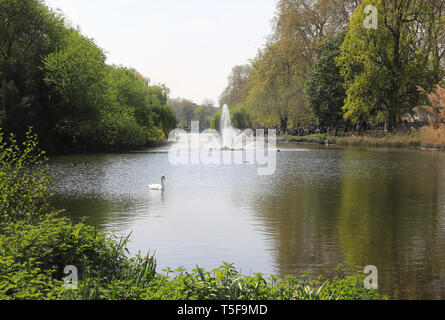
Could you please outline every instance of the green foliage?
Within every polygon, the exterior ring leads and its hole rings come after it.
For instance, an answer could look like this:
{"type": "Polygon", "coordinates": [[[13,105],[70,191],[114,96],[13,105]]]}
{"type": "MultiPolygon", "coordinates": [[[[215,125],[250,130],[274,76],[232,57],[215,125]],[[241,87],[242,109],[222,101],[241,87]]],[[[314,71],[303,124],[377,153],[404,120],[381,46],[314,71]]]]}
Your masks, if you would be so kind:
{"type": "Polygon", "coordinates": [[[336,0],[310,1],[278,0],[276,4],[276,15],[273,20],[273,31],[263,49],[259,50],[258,55],[250,61],[250,65],[234,67],[229,77],[229,83],[221,97],[229,106],[242,105],[246,107],[255,125],[274,127],[278,126],[285,128],[311,122],[313,113],[305,98],[305,85],[312,67],[318,60],[320,46],[326,41],[339,34],[349,21],[349,13],[357,6],[357,1],[336,0]]]}
{"type": "MultiPolygon", "coordinates": [[[[99,145],[104,146],[108,149],[120,149],[128,147],[134,147],[143,145],[147,143],[147,136],[154,137],[148,133],[138,124],[134,115],[134,108],[123,106],[116,111],[111,113],[104,113],[98,127],[96,127],[97,131],[97,135],[89,138],[89,144],[93,143],[96,147],[99,145]]],[[[153,140],[159,139],[158,137],[153,140]]]]}
{"type": "Polygon", "coordinates": [[[311,134],[313,135],[301,136],[286,136],[287,141],[292,142],[300,142],[313,143],[317,143],[324,144],[326,141],[328,137],[328,135],[326,134],[311,134]]]}
{"type": "Polygon", "coordinates": [[[200,123],[200,129],[207,129],[210,127],[211,123],[211,117],[210,119],[211,112],[210,107],[206,106],[203,105],[196,108],[194,112],[196,114],[195,115],[194,119],[200,123]]]}
{"type": "Polygon", "coordinates": [[[287,41],[282,41],[268,45],[261,56],[256,59],[253,65],[249,80],[249,90],[244,104],[254,120],[262,126],[279,126],[287,129],[290,122],[296,122],[305,120],[311,116],[310,111],[305,103],[303,90],[308,66],[307,62],[303,62],[304,57],[299,54],[299,49],[293,42],[287,41]]]}
{"type": "Polygon", "coordinates": [[[228,85],[224,91],[221,95],[220,101],[220,105],[228,104],[229,108],[244,102],[247,97],[249,86],[249,77],[251,73],[252,69],[252,65],[247,64],[245,65],[240,65],[233,67],[232,71],[228,78],[228,85]]]}
{"type": "Polygon", "coordinates": [[[48,91],[42,80],[43,75],[41,58],[52,52],[57,51],[63,44],[67,31],[64,27],[62,18],[49,10],[41,0],[0,0],[0,111],[4,119],[2,127],[9,132],[15,132],[18,136],[23,137],[29,125],[34,124],[38,132],[46,125],[44,120],[46,116],[44,107],[48,99],[48,91]]]}
{"type": "Polygon", "coordinates": [[[422,144],[421,137],[417,134],[409,134],[399,133],[395,134],[389,133],[382,136],[380,135],[374,136],[367,134],[368,135],[337,137],[329,137],[328,140],[330,144],[344,145],[347,146],[364,147],[395,148],[421,148],[422,144]]]}
{"type": "MultiPolygon", "coordinates": [[[[429,87],[435,84],[433,68],[437,73],[437,68],[431,67],[430,54],[437,45],[430,31],[438,26],[441,22],[431,18],[430,13],[434,12],[434,1],[378,1],[364,0],[360,6],[355,10],[348,28],[348,32],[341,48],[341,53],[337,60],[347,89],[347,96],[344,107],[345,117],[356,122],[369,121],[374,122],[387,121],[389,131],[395,126],[398,119],[405,114],[412,112],[413,108],[421,102],[421,96],[416,86],[429,87]],[[378,10],[379,21],[377,30],[372,29],[368,30],[364,27],[365,14],[363,9],[368,5],[375,5],[378,10]]],[[[439,20],[442,13],[439,12],[439,20]]]]}
{"type": "Polygon", "coordinates": [[[62,279],[64,266],[76,265],[82,274],[85,268],[90,274],[99,274],[105,279],[117,276],[125,262],[124,248],[125,240],[121,243],[95,230],[95,228],[82,223],[74,225],[68,218],[62,218],[49,214],[33,225],[26,221],[21,221],[11,224],[2,231],[2,239],[1,248],[14,257],[14,261],[21,264],[28,263],[43,270],[52,271],[51,277],[62,279]]]}
{"type": "Polygon", "coordinates": [[[119,149],[163,142],[169,133],[176,125],[174,113],[170,106],[166,105],[168,97],[168,88],[157,86],[148,86],[149,80],[138,74],[135,70],[122,67],[108,67],[105,63],[105,54],[90,40],[73,31],[72,38],[68,40],[68,45],[64,50],[48,55],[44,60],[46,74],[45,81],[52,91],[56,109],[60,116],[56,121],[59,134],[67,136],[65,141],[70,140],[72,146],[79,144],[89,149],[119,149]]]}
{"type": "Polygon", "coordinates": [[[150,98],[149,107],[151,110],[154,123],[159,125],[156,126],[161,129],[164,137],[162,139],[163,141],[167,137],[171,130],[173,130],[176,126],[176,116],[174,111],[172,107],[167,104],[168,98],[168,89],[162,86],[153,86],[148,88],[150,94],[150,98]]]}
{"type": "Polygon", "coordinates": [[[252,123],[251,120],[250,115],[244,107],[240,106],[236,106],[231,109],[231,119],[233,127],[237,128],[242,130],[247,129],[252,127],[252,123]]]}
{"type": "Polygon", "coordinates": [[[346,95],[344,87],[344,79],[340,74],[340,69],[336,64],[335,58],[340,54],[340,48],[346,35],[342,33],[326,43],[321,47],[319,60],[313,67],[306,83],[306,96],[309,106],[318,120],[320,125],[325,126],[337,127],[341,125],[343,117],[343,113],[342,109],[346,95]]]}
{"type": "Polygon", "coordinates": [[[168,89],[162,86],[148,86],[149,80],[138,74],[135,70],[122,67],[112,67],[111,71],[116,92],[117,99],[119,103],[118,113],[115,120],[110,123],[118,123],[122,113],[126,119],[127,126],[122,127],[122,134],[111,134],[116,139],[120,139],[121,143],[126,143],[131,146],[143,145],[149,143],[157,144],[165,140],[171,130],[176,127],[176,123],[175,114],[171,106],[167,105],[168,95],[168,89]],[[130,138],[125,138],[126,134],[130,138]]]}
{"type": "Polygon", "coordinates": [[[175,111],[177,116],[177,120],[179,124],[179,127],[184,128],[190,128],[191,124],[191,122],[195,117],[195,111],[197,107],[198,109],[198,105],[193,102],[186,99],[182,99],[178,98],[179,99],[173,99],[168,102],[172,105],[174,111],[175,111]]]}
{"type": "Polygon", "coordinates": [[[216,112],[212,118],[211,123],[211,129],[220,130],[220,122],[222,111],[223,110],[218,110],[220,111],[216,112]]]}
{"type": "Polygon", "coordinates": [[[63,16],[48,9],[42,0],[0,0],[0,125],[8,132],[15,132],[22,140],[29,125],[33,125],[44,147],[55,153],[59,152],[111,150],[153,144],[165,141],[167,135],[176,125],[175,114],[167,104],[169,90],[163,86],[149,86],[149,81],[134,70],[121,67],[108,66],[105,62],[106,58],[105,52],[95,44],[93,40],[81,35],[79,31],[65,26],[63,16]]]}
{"type": "Polygon", "coordinates": [[[114,100],[110,89],[105,61],[106,57],[102,50],[89,39],[80,35],[73,30],[67,39],[67,46],[56,52],[49,54],[43,59],[45,75],[44,81],[50,90],[53,118],[56,123],[56,132],[70,140],[70,144],[73,145],[79,142],[85,143],[91,137],[96,136],[96,124],[100,121],[101,113],[111,106],[114,100]]]}
{"type": "Polygon", "coordinates": [[[126,238],[119,242],[82,224],[73,225],[66,219],[48,217],[46,220],[36,225],[18,223],[7,230],[5,234],[0,235],[0,299],[51,299],[96,300],[337,300],[341,299],[354,300],[385,299],[375,290],[365,290],[363,283],[364,276],[354,274],[338,276],[330,280],[321,277],[315,280],[308,281],[305,276],[301,279],[291,276],[281,279],[274,276],[266,278],[261,274],[246,276],[239,273],[232,264],[225,263],[218,269],[207,271],[199,267],[189,272],[182,268],[175,270],[167,269],[160,273],[156,272],[156,262],[153,256],[127,258],[124,254],[126,238]],[[63,277],[61,273],[66,265],[80,266],[78,289],[72,290],[63,288],[63,277]]]}
{"type": "Polygon", "coordinates": [[[50,181],[49,170],[44,153],[39,150],[37,144],[37,136],[30,131],[26,134],[27,138],[23,143],[19,144],[16,140],[15,136],[11,134],[7,139],[0,130],[0,230],[8,224],[18,221],[34,221],[40,218],[44,214],[49,213],[50,181]]]}

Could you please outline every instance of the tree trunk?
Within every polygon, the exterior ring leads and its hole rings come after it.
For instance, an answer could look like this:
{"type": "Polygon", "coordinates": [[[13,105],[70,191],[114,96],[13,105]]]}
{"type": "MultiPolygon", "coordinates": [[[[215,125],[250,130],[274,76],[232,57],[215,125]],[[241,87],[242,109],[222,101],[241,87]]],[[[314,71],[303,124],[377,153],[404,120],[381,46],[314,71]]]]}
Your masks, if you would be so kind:
{"type": "Polygon", "coordinates": [[[390,111],[389,113],[388,120],[388,127],[387,125],[388,132],[393,132],[396,126],[396,113],[394,111],[390,111]]]}
{"type": "Polygon", "coordinates": [[[281,123],[281,128],[283,129],[287,129],[288,125],[288,117],[283,117],[280,119],[281,123]]]}

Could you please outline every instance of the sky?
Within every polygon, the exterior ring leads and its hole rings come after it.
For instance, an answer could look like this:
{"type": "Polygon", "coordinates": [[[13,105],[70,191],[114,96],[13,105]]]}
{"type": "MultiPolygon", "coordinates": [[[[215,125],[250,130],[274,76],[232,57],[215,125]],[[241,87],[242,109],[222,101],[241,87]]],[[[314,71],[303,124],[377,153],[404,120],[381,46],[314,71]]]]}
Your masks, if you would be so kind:
{"type": "Polygon", "coordinates": [[[266,41],[266,37],[271,33],[271,21],[275,12],[276,0],[45,0],[52,9],[60,8],[75,26],[79,26],[82,34],[94,39],[97,45],[107,51],[107,63],[132,67],[151,79],[151,84],[165,84],[171,91],[169,95],[173,98],[182,97],[200,103],[207,99],[212,99],[217,103],[220,95],[227,85],[227,79],[233,66],[246,63],[257,55],[258,49],[262,48],[266,41]]]}

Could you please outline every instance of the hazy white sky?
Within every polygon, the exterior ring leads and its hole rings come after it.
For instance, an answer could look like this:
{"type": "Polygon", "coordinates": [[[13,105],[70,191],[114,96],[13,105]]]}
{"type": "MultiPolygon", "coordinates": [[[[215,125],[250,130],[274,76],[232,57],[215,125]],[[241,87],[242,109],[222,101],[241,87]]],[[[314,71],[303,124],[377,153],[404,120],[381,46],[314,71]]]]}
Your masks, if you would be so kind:
{"type": "Polygon", "coordinates": [[[258,49],[262,47],[271,31],[271,23],[275,10],[275,0],[46,0],[47,4],[54,9],[59,8],[71,19],[74,25],[79,25],[83,34],[96,40],[96,43],[108,52],[108,63],[133,67],[156,83],[165,83],[171,90],[171,97],[188,98],[200,104],[206,97],[216,101],[227,84],[227,77],[234,65],[243,64],[256,55],[258,49]]]}

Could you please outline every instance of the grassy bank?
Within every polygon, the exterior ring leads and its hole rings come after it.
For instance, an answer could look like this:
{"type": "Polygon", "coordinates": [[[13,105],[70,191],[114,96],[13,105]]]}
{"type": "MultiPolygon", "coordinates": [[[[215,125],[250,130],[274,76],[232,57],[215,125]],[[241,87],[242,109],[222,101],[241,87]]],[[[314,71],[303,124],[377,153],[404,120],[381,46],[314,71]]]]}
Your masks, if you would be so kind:
{"type": "Polygon", "coordinates": [[[312,134],[314,135],[300,136],[292,136],[288,135],[284,136],[281,137],[281,141],[289,143],[302,143],[321,144],[325,144],[327,138],[327,134],[312,134]]]}
{"type": "Polygon", "coordinates": [[[51,179],[46,157],[37,148],[37,137],[29,133],[28,138],[23,144],[18,144],[12,136],[6,139],[0,134],[0,300],[174,300],[203,300],[207,299],[224,300],[281,300],[346,299],[350,300],[385,299],[378,291],[364,289],[364,275],[341,272],[334,278],[326,279],[322,277],[309,281],[304,277],[266,277],[260,274],[241,275],[233,265],[226,263],[217,269],[208,271],[198,267],[188,271],[182,268],[158,271],[156,260],[152,255],[131,257],[126,246],[130,238],[119,238],[114,235],[101,232],[83,222],[75,224],[68,218],[64,218],[50,206],[51,190],[51,179]],[[67,288],[64,283],[66,266],[73,266],[77,269],[78,281],[73,289],[67,288]]]}
{"type": "Polygon", "coordinates": [[[356,135],[340,137],[334,136],[330,136],[327,138],[329,144],[332,144],[344,146],[362,146],[373,147],[396,148],[419,148],[423,145],[420,137],[416,135],[404,134],[389,134],[382,136],[356,135]]]}
{"type": "Polygon", "coordinates": [[[325,134],[319,134],[304,136],[286,136],[282,138],[281,142],[294,143],[328,144],[332,145],[361,147],[372,147],[395,148],[420,148],[429,146],[430,147],[439,149],[442,145],[432,142],[428,142],[424,141],[421,134],[415,133],[410,134],[406,133],[378,135],[370,134],[359,135],[333,136],[325,134]]]}

